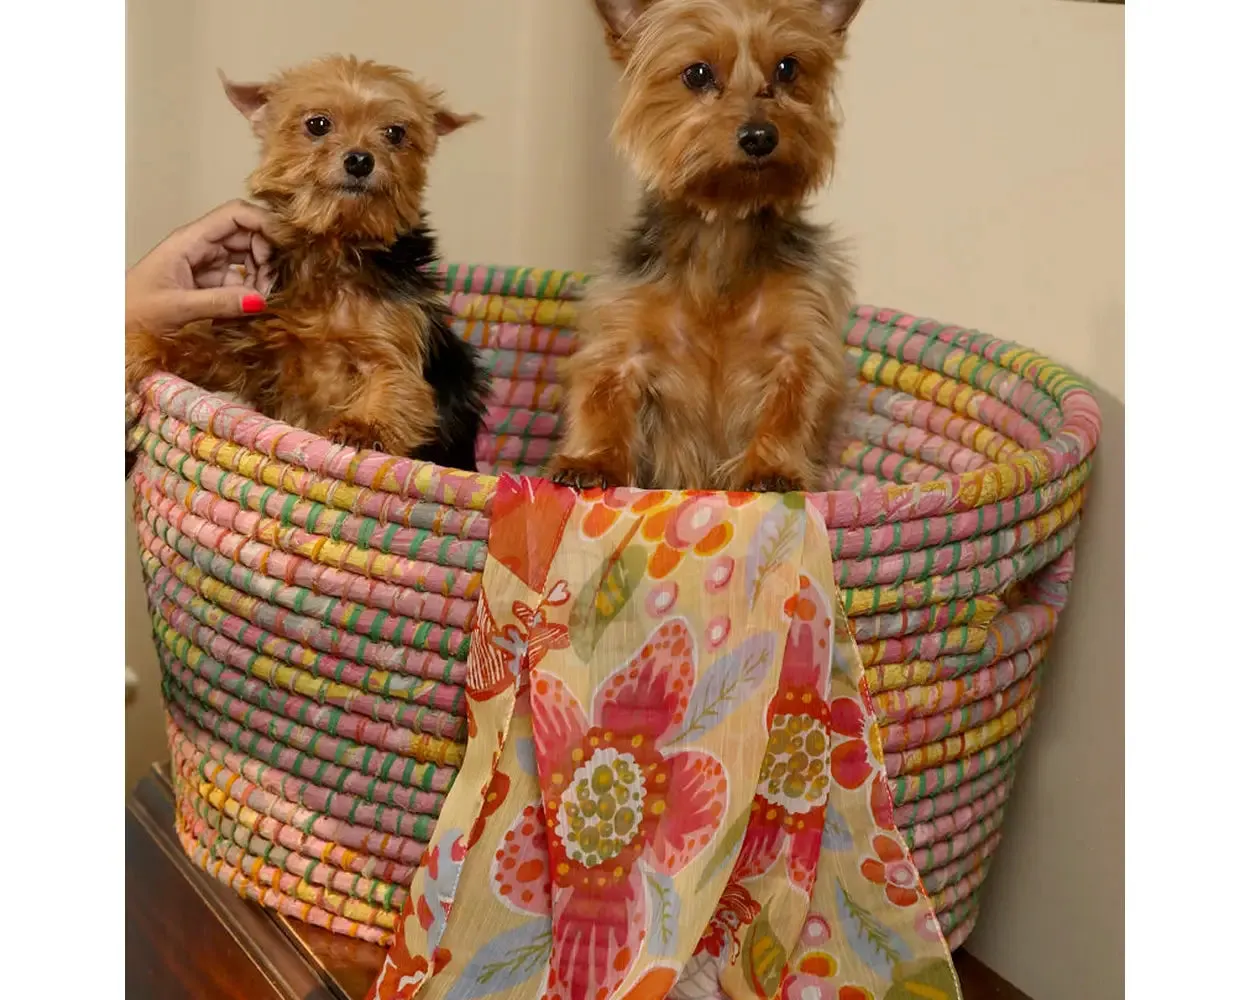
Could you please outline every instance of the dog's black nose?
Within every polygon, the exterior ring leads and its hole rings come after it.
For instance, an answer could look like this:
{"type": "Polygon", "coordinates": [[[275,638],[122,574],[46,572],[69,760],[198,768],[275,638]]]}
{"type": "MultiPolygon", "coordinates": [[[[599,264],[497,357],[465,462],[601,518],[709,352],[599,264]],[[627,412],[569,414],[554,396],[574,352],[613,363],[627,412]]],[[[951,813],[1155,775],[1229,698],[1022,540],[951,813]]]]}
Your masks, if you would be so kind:
{"type": "Polygon", "coordinates": [[[373,155],[367,152],[358,150],[352,150],[345,154],[343,161],[345,170],[350,176],[362,179],[368,176],[372,171],[375,163],[373,155]]]}
{"type": "Polygon", "coordinates": [[[776,149],[779,139],[779,134],[775,124],[765,122],[760,124],[752,123],[740,127],[737,133],[738,143],[741,149],[751,157],[760,158],[768,156],[776,149]]]}

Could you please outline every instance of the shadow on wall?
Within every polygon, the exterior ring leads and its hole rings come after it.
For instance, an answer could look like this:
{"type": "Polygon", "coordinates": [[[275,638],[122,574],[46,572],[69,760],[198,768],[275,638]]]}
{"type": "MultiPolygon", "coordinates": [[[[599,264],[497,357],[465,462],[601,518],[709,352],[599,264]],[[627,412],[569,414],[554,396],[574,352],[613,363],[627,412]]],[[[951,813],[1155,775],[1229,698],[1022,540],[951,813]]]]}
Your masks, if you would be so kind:
{"type": "Polygon", "coordinates": [[[1001,971],[1014,964],[1013,981],[1038,998],[1072,996],[1071,983],[1082,983],[1081,996],[1101,1000],[1123,996],[1124,876],[1121,847],[1124,833],[1124,404],[1107,391],[1091,386],[1102,413],[1102,433],[1093,464],[1086,508],[1077,545],[1076,571],[1068,604],[1045,663],[1042,689],[1032,732],[1024,745],[1014,787],[1008,800],[1003,837],[986,884],[979,920],[967,949],[1001,971]]]}

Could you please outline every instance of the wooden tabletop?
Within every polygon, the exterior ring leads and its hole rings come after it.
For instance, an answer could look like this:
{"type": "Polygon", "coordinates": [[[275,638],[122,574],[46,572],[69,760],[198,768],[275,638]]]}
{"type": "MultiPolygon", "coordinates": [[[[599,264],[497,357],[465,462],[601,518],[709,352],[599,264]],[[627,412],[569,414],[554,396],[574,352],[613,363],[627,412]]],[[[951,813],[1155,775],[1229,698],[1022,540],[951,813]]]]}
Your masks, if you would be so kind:
{"type": "MultiPolygon", "coordinates": [[[[362,1000],[382,963],[384,951],[379,947],[329,933],[260,908],[192,865],[185,856],[175,834],[172,793],[166,774],[157,768],[140,781],[126,807],[126,997],[137,1000],[362,1000]]],[[[1030,1000],[1026,996],[962,950],[954,956],[966,1000],[1030,1000]]]]}

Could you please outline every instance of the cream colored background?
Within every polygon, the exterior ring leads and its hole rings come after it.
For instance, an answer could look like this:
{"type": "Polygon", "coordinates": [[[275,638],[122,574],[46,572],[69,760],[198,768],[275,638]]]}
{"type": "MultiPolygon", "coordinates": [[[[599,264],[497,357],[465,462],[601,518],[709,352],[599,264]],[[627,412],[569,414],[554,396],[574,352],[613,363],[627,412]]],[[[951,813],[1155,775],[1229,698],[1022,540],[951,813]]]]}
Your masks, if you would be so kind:
{"type": "MultiPolygon", "coordinates": [[[[1039,1000],[1102,1000],[1123,995],[1123,191],[1123,7],[1043,0],[868,0],[854,28],[841,97],[847,120],[838,177],[815,207],[818,217],[836,220],[857,245],[860,299],[988,330],[1033,346],[1076,369],[1096,385],[1105,421],[1072,599],[1047,667],[1046,688],[1011,802],[1005,834],[970,949],[1039,1000]]],[[[629,210],[632,186],[607,145],[615,79],[587,0],[376,0],[354,4],[316,0],[128,0],[127,255],[132,262],[171,228],[237,194],[255,156],[250,132],[219,91],[217,67],[237,78],[263,77],[279,66],[336,50],[398,63],[445,87],[454,108],[482,112],[485,121],[447,139],[433,170],[429,203],[447,258],[590,269],[629,210]]],[[[131,534],[127,565],[127,657],[141,675],[140,699],[127,712],[127,782],[162,754],[159,685],[131,534]]]]}

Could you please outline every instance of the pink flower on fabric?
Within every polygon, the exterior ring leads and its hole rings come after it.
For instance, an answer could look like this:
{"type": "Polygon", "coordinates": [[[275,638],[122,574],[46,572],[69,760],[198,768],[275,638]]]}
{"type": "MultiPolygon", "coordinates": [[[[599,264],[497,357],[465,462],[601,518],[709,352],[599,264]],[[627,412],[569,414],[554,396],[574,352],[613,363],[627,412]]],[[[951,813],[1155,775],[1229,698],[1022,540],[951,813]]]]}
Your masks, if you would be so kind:
{"type": "Polygon", "coordinates": [[[724,555],[718,557],[712,561],[705,575],[705,589],[710,593],[718,592],[728,585],[733,575],[735,564],[734,559],[730,556],[724,555]]]}
{"type": "Polygon", "coordinates": [[[799,590],[784,606],[791,619],[777,690],[767,710],[769,737],[749,821],[736,869],[742,879],[763,875],[784,854],[790,882],[802,892],[810,892],[814,882],[829,792],[831,755],[829,690],[832,618],[827,599],[809,578],[802,576],[799,590]]]}
{"type": "Polygon", "coordinates": [[[931,910],[926,908],[924,912],[919,913],[914,923],[914,929],[924,940],[936,942],[943,940],[943,935],[939,921],[935,913],[931,910]]]}
{"type": "Polygon", "coordinates": [[[684,869],[709,843],[723,820],[729,791],[722,763],[705,751],[668,748],[667,741],[680,732],[695,679],[695,645],[684,619],[661,622],[639,651],[600,685],[589,714],[559,678],[536,670],[532,675],[533,726],[551,865],[553,929],[552,978],[547,995],[569,1000],[592,1000],[618,987],[640,954],[647,915],[644,870],[665,879],[684,869]]]}
{"type": "Polygon", "coordinates": [[[819,977],[800,973],[788,977],[784,983],[781,992],[783,1000],[836,1000],[835,988],[831,980],[819,977]]]}
{"type": "Polygon", "coordinates": [[[680,550],[696,546],[712,551],[728,540],[731,534],[724,529],[728,504],[725,499],[714,495],[695,495],[684,501],[674,510],[667,520],[664,533],[665,541],[675,549],[680,550]]]}
{"type": "Polygon", "coordinates": [[[822,944],[829,940],[831,936],[831,928],[829,924],[823,917],[813,914],[805,920],[801,934],[801,940],[803,944],[812,947],[822,944]]]}
{"type": "Polygon", "coordinates": [[[647,612],[654,617],[660,618],[673,606],[677,599],[678,587],[675,582],[668,581],[655,586],[649,593],[645,603],[647,612]]]}
{"type": "Polygon", "coordinates": [[[728,616],[721,615],[711,619],[706,628],[706,637],[708,645],[714,649],[724,644],[731,631],[731,622],[728,616]]]}
{"type": "Polygon", "coordinates": [[[540,803],[535,802],[526,806],[498,845],[491,871],[491,884],[497,898],[509,908],[519,912],[544,916],[551,912],[551,884],[548,860],[546,828],[540,803]]]}

